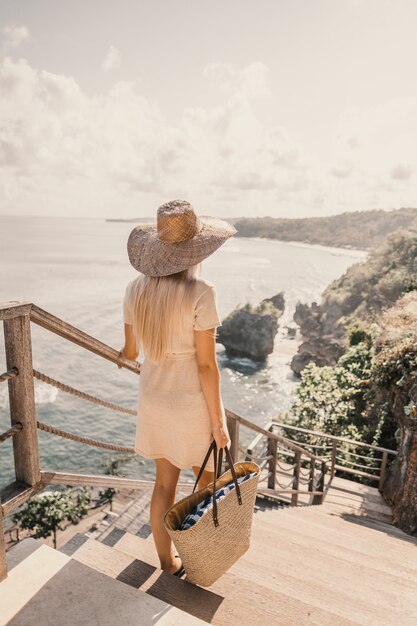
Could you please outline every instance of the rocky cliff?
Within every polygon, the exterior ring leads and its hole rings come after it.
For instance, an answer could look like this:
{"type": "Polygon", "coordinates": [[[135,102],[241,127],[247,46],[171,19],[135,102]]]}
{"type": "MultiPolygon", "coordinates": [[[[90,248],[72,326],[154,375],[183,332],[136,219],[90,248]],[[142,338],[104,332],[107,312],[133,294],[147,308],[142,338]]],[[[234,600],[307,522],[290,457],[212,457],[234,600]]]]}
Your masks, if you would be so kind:
{"type": "Polygon", "coordinates": [[[384,245],[372,252],[366,261],[357,263],[351,266],[342,277],[336,280],[323,292],[321,304],[314,303],[310,305],[298,304],[293,319],[300,327],[301,334],[305,340],[300,346],[298,352],[293,358],[291,367],[298,375],[308,362],[312,361],[318,365],[334,365],[346,347],[347,329],[359,320],[363,325],[374,321],[383,310],[392,306],[402,294],[417,287],[417,234],[399,231],[389,237],[384,245]]]}
{"type": "Polygon", "coordinates": [[[258,361],[264,361],[273,350],[275,337],[278,330],[278,321],[285,309],[284,293],[280,293],[272,297],[262,300],[260,304],[255,307],[248,304],[232,312],[222,321],[222,325],[218,329],[217,342],[223,344],[228,356],[243,356],[258,361]]]}

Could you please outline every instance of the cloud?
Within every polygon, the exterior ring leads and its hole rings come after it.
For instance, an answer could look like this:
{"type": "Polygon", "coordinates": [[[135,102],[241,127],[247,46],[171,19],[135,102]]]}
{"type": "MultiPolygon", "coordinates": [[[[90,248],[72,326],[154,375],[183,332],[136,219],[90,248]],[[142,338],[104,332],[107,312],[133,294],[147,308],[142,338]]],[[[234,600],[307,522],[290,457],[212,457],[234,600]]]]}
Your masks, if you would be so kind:
{"type": "Polygon", "coordinates": [[[3,28],[3,38],[6,48],[17,48],[25,41],[29,38],[29,31],[27,27],[23,25],[8,25],[3,28]]]}
{"type": "Polygon", "coordinates": [[[119,68],[121,64],[122,55],[119,49],[112,45],[111,45],[108,50],[102,64],[102,68],[106,73],[119,68]]]}
{"type": "Polygon", "coordinates": [[[34,68],[24,59],[4,58],[0,64],[0,212],[102,216],[150,216],[159,204],[173,197],[188,197],[202,213],[239,216],[247,214],[296,216],[375,207],[411,206],[417,204],[417,182],[409,164],[416,163],[416,101],[406,99],[367,109],[349,109],[344,112],[334,132],[333,148],[326,163],[305,149],[279,121],[268,127],[258,109],[269,96],[268,68],[259,62],[240,69],[228,64],[210,64],[203,72],[206,81],[223,94],[218,105],[186,107],[177,123],[169,123],[159,105],[145,96],[136,82],[118,81],[103,95],[87,95],[74,78],[34,68]]]}
{"type": "Polygon", "coordinates": [[[340,163],[333,167],[331,170],[332,175],[336,177],[337,178],[348,178],[352,173],[353,167],[352,163],[344,162],[345,163],[340,163]]]}
{"type": "Polygon", "coordinates": [[[336,193],[343,194],[346,205],[356,209],[371,208],[391,208],[405,206],[417,206],[417,180],[412,175],[415,169],[411,164],[417,163],[417,97],[400,97],[368,107],[349,107],[342,112],[333,136],[333,147],[329,162],[329,168],[334,182],[329,181],[328,192],[336,201],[336,193]]]}
{"type": "Polygon", "coordinates": [[[409,165],[404,164],[400,164],[391,169],[390,176],[392,179],[403,180],[408,180],[411,176],[413,174],[414,168],[409,165]]]}
{"type": "Polygon", "coordinates": [[[268,83],[268,78],[269,68],[264,64],[260,62],[253,63],[242,69],[235,68],[232,64],[224,63],[216,63],[214,62],[207,65],[203,71],[204,76],[214,85],[226,92],[233,93],[251,98],[263,98],[270,95],[270,91],[268,83]]]}

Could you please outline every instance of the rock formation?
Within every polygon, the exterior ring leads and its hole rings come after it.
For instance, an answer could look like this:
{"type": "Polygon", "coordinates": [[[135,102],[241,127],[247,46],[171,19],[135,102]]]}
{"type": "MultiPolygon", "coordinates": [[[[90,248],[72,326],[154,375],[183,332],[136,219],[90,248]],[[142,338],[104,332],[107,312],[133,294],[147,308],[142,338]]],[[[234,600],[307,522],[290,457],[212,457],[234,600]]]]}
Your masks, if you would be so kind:
{"type": "Polygon", "coordinates": [[[264,361],[274,348],[274,341],[278,328],[278,320],[282,315],[285,308],[284,294],[282,292],[272,297],[262,300],[260,304],[255,307],[248,304],[232,312],[222,321],[222,325],[218,329],[217,341],[225,346],[227,356],[243,356],[258,361],[264,361]]]}
{"type": "Polygon", "coordinates": [[[291,362],[291,367],[294,372],[299,375],[306,365],[312,361],[318,366],[331,365],[336,364],[339,358],[344,352],[343,341],[345,331],[343,327],[338,325],[337,320],[341,317],[340,306],[336,312],[332,306],[324,315],[323,309],[315,302],[310,306],[300,303],[297,304],[293,319],[299,326],[301,335],[306,339],[299,347],[291,362]]]}

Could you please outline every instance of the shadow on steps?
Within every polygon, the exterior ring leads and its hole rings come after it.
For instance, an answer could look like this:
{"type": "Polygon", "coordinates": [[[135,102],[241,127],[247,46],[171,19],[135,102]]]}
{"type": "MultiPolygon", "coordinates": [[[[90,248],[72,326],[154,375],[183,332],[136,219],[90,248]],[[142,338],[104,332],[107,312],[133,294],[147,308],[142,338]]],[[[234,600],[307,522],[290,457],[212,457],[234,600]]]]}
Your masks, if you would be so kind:
{"type": "Polygon", "coordinates": [[[116,579],[137,589],[141,589],[150,595],[205,621],[211,622],[224,598],[216,593],[200,587],[159,570],[155,567],[139,559],[136,559],[117,575],[116,579]]]}

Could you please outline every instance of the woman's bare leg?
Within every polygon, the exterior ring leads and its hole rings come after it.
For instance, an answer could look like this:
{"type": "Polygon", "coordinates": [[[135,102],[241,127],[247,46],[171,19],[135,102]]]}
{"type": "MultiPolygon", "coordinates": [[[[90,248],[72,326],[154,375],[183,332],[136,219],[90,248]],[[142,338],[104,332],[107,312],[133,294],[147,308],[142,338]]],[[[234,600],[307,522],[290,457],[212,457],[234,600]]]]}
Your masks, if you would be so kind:
{"type": "MultiPolygon", "coordinates": [[[[201,489],[205,487],[209,484],[214,480],[214,472],[204,470],[199,482],[197,486],[197,489],[201,489]]],[[[195,466],[192,467],[195,477],[197,478],[200,468],[201,467],[195,466]]]]}
{"type": "Polygon", "coordinates": [[[180,469],[172,464],[167,459],[155,459],[156,469],[156,477],[154,489],[152,494],[150,510],[150,520],[153,536],[160,561],[161,569],[170,573],[177,571],[181,565],[180,559],[174,555],[176,554],[173,543],[163,524],[163,517],[170,506],[174,504],[177,484],[180,472],[180,469]]]}

